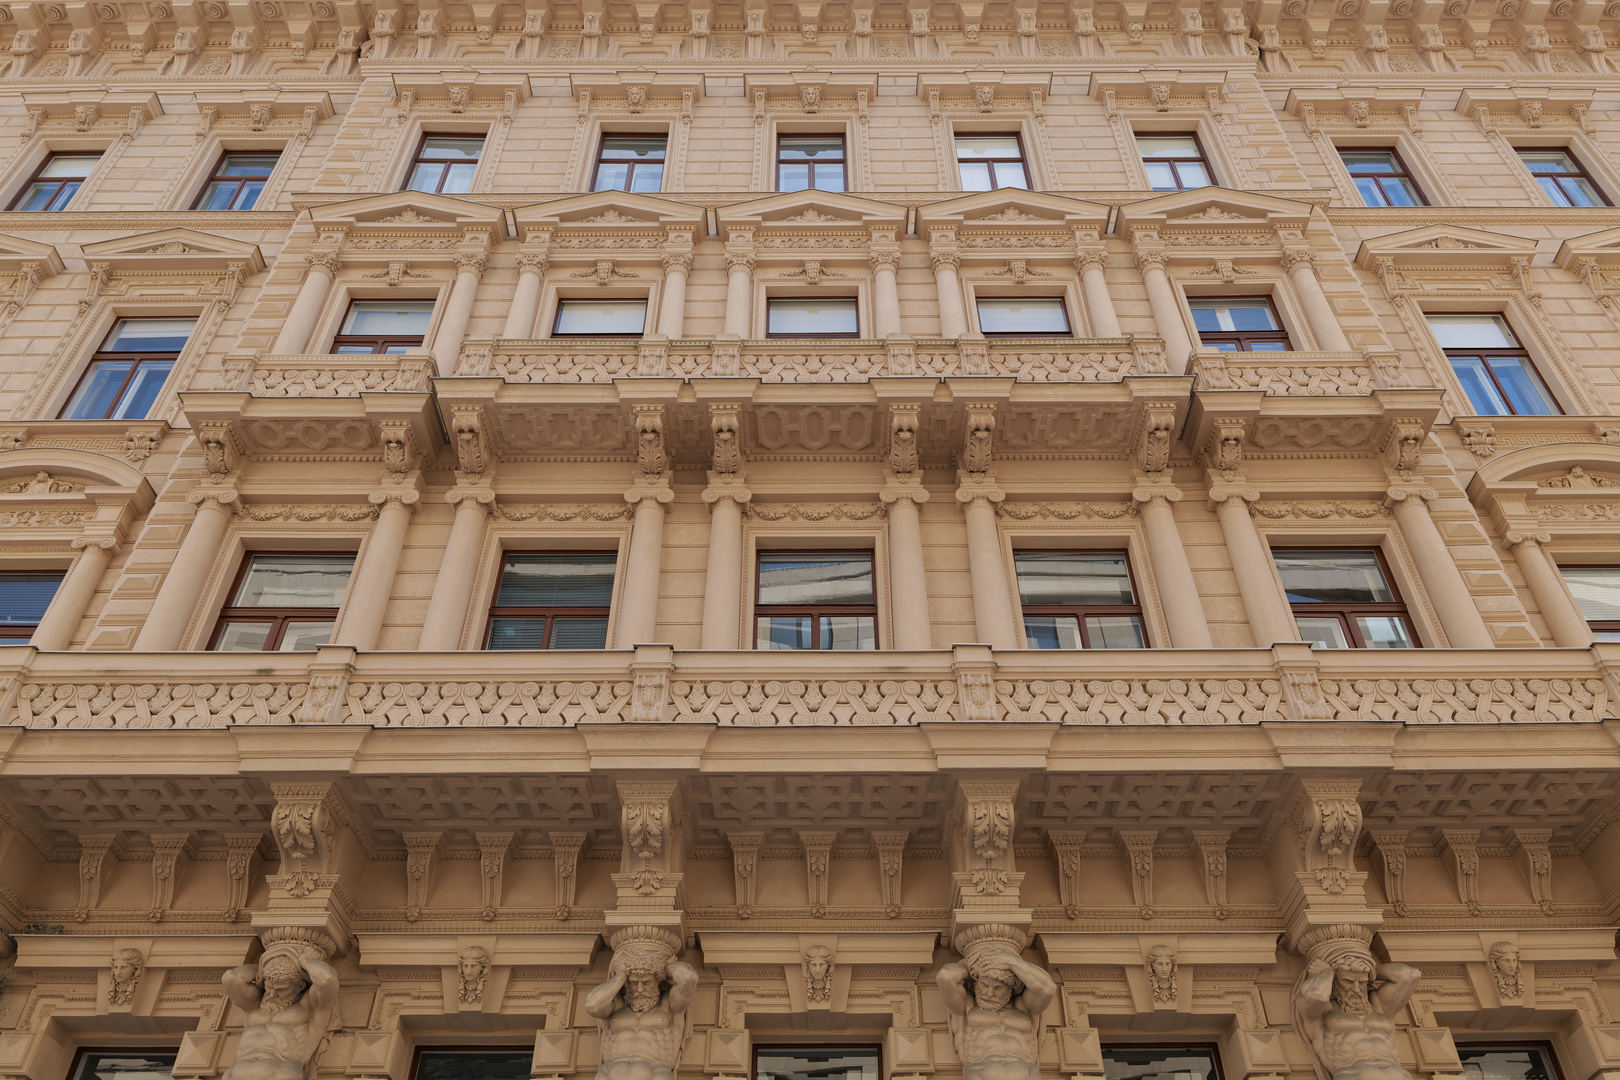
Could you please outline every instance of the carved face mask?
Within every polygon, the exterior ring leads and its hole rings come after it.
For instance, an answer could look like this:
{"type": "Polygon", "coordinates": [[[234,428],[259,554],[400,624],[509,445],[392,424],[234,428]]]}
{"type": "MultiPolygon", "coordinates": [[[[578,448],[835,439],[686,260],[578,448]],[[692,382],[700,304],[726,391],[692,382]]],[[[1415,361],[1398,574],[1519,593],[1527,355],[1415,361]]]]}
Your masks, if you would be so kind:
{"type": "Polygon", "coordinates": [[[1371,1011],[1369,973],[1357,967],[1335,969],[1332,997],[1333,1002],[1344,1011],[1355,1013],[1366,1013],[1371,1011]]]}
{"type": "Polygon", "coordinates": [[[660,981],[657,976],[646,973],[631,973],[627,980],[626,999],[632,1010],[638,1013],[646,1012],[658,1004],[660,996],[660,981]]]}
{"type": "Polygon", "coordinates": [[[1013,988],[1011,979],[1003,972],[993,971],[982,974],[976,978],[974,987],[976,1004],[983,1009],[999,1010],[1007,1006],[1012,996],[1013,988]]]}

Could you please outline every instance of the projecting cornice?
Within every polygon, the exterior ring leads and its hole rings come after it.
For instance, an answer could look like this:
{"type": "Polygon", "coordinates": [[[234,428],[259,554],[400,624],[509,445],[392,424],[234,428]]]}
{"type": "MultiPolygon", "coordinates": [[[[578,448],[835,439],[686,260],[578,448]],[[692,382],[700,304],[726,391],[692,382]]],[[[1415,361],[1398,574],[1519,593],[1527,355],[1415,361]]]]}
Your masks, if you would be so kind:
{"type": "Polygon", "coordinates": [[[999,189],[926,205],[917,209],[917,230],[921,233],[936,229],[983,225],[1009,229],[1061,226],[1077,230],[1100,232],[1106,225],[1110,207],[1104,204],[1056,195],[1013,189],[999,189]]]}
{"type": "Polygon", "coordinates": [[[1536,253],[1536,241],[1522,237],[1441,223],[1391,234],[1363,241],[1356,256],[1356,264],[1364,269],[1377,270],[1381,262],[1402,269],[1505,269],[1516,259],[1528,260],[1536,253]]]}
{"type": "Polygon", "coordinates": [[[64,264],[54,246],[0,233],[0,272],[21,273],[27,265],[36,265],[40,276],[49,276],[63,272],[64,264]]]}
{"type": "Polygon", "coordinates": [[[882,229],[898,229],[904,226],[906,214],[904,207],[890,203],[831,192],[808,190],[776,195],[718,208],[716,212],[720,227],[724,231],[762,227],[775,227],[807,229],[860,227],[882,229]]]}
{"type": "Polygon", "coordinates": [[[704,214],[703,207],[650,196],[617,191],[584,194],[516,207],[513,212],[520,235],[532,230],[561,227],[590,226],[623,228],[652,227],[696,230],[703,224],[704,214]]]}
{"type": "Polygon", "coordinates": [[[232,264],[243,264],[249,273],[258,273],[266,267],[258,245],[187,228],[172,228],[86,244],[81,248],[88,264],[106,264],[116,272],[136,272],[198,270],[224,271],[232,264]]]}
{"type": "Polygon", "coordinates": [[[419,191],[403,191],[376,195],[313,207],[308,212],[311,221],[319,228],[354,226],[410,226],[413,230],[442,229],[447,231],[471,228],[498,229],[504,225],[504,214],[500,208],[419,191]]]}
{"type": "Polygon", "coordinates": [[[1116,230],[1126,235],[1178,226],[1205,228],[1215,225],[1244,226],[1263,226],[1274,229],[1301,230],[1309,223],[1314,207],[1310,203],[1249,192],[1216,187],[1207,187],[1164,195],[1121,206],[1116,230]]]}

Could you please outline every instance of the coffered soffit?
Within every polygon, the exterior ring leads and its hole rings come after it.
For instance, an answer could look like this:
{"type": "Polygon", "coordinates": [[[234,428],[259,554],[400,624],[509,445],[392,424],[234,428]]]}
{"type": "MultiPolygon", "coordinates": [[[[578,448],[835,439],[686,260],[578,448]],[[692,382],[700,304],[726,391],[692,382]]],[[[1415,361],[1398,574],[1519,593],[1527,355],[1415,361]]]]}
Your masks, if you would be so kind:
{"type": "Polygon", "coordinates": [[[776,195],[721,207],[716,210],[719,226],[726,231],[755,228],[775,228],[811,231],[819,229],[854,228],[899,230],[905,224],[906,208],[891,203],[830,192],[807,190],[776,195]]]}
{"type": "Polygon", "coordinates": [[[63,272],[64,266],[62,259],[54,246],[0,233],[0,272],[20,272],[25,264],[36,264],[44,276],[49,276],[63,272]]]}
{"type": "Polygon", "coordinates": [[[1159,196],[1121,206],[1116,228],[1123,234],[1132,235],[1185,226],[1204,230],[1226,228],[1265,228],[1279,230],[1303,230],[1310,222],[1314,208],[1312,203],[1217,187],[1207,187],[1159,196]]]}
{"type": "Polygon", "coordinates": [[[1362,241],[1356,256],[1356,264],[1364,269],[1374,269],[1380,260],[1391,259],[1398,268],[1426,269],[1503,269],[1514,259],[1528,259],[1534,256],[1537,246],[1534,240],[1507,234],[1442,223],[1419,227],[1362,241]]]}
{"type": "Polygon", "coordinates": [[[1057,195],[1013,189],[999,189],[929,204],[918,208],[917,225],[919,231],[980,226],[1000,230],[1062,226],[1078,230],[1098,232],[1105,227],[1110,210],[1108,205],[1057,195]]]}
{"type": "MultiPolygon", "coordinates": [[[[1364,397],[1296,398],[1268,395],[1262,396],[1256,416],[1245,427],[1245,456],[1280,458],[1383,453],[1401,428],[1415,427],[1424,438],[1441,412],[1442,392],[1438,390],[1383,390],[1364,397]]],[[[1223,395],[1221,391],[1199,394],[1201,408],[1225,415],[1213,403],[1223,395]]],[[[1242,400],[1250,395],[1239,391],[1233,395],[1242,400]]],[[[1207,424],[1207,417],[1200,416],[1200,424],[1207,424]]]]}
{"type": "Polygon", "coordinates": [[[519,233],[526,236],[531,230],[579,227],[580,231],[610,231],[640,227],[656,227],[695,230],[703,226],[704,209],[689,204],[640,194],[623,192],[596,192],[521,206],[512,210],[519,233]]]}
{"type": "Polygon", "coordinates": [[[307,213],[318,229],[331,228],[379,227],[396,229],[409,228],[413,233],[442,228],[446,231],[473,228],[500,231],[504,224],[504,212],[499,208],[427,192],[405,191],[386,193],[312,207],[307,213]]]}
{"type": "Polygon", "coordinates": [[[84,244],[82,249],[87,264],[106,263],[116,272],[170,272],[180,270],[201,270],[222,271],[233,263],[244,264],[250,274],[264,270],[265,264],[259,248],[255,244],[187,228],[178,227],[84,244]]]}

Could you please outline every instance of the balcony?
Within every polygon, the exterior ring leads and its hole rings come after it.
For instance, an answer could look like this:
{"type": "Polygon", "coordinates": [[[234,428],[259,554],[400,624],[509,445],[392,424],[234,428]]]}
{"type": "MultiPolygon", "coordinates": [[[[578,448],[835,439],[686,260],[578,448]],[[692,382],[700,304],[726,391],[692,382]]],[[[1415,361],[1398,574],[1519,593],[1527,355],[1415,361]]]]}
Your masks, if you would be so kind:
{"type": "Polygon", "coordinates": [[[1367,348],[1359,352],[1230,352],[1207,348],[1195,349],[1191,367],[1199,390],[1250,390],[1278,396],[1366,396],[1375,390],[1407,387],[1396,353],[1376,353],[1367,348]]]}
{"type": "Polygon", "coordinates": [[[1620,684],[1620,645],[1589,649],[1324,651],[1284,643],[1269,650],[1069,652],[1000,651],[972,644],[934,652],[803,653],[678,651],[657,644],[626,651],[554,652],[366,653],[330,645],[313,654],[99,654],[93,672],[79,653],[39,653],[27,646],[0,648],[0,706],[6,725],[37,729],[221,729],[233,726],[307,724],[385,728],[570,727],[606,723],[698,724],[725,727],[847,727],[966,723],[1024,723],[1103,726],[1228,726],[1280,722],[1355,722],[1416,724],[1590,723],[1605,720],[1620,684]]]}
{"type": "Polygon", "coordinates": [[[391,391],[421,393],[427,391],[434,368],[433,357],[423,350],[392,355],[280,354],[265,355],[256,351],[248,354],[232,354],[225,359],[217,390],[245,391],[257,398],[288,397],[357,397],[362,393],[391,391]]]}

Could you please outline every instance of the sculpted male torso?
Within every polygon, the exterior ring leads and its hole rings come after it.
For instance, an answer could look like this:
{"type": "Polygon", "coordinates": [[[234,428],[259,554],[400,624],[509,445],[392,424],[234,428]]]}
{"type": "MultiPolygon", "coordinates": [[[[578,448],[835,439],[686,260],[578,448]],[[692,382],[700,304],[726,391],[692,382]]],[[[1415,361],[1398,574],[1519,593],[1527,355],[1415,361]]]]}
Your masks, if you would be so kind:
{"type": "Polygon", "coordinates": [[[1038,1017],[1056,995],[1056,985],[1045,971],[1004,949],[977,961],[972,995],[968,991],[969,970],[962,964],[948,964],[936,976],[947,1007],[951,1011],[965,1080],[1038,1080],[1038,1017]]]}
{"type": "Polygon", "coordinates": [[[616,955],[610,969],[610,979],[592,990],[585,1002],[585,1010],[602,1022],[602,1060],[596,1076],[597,1080],[672,1080],[686,1031],[685,1014],[699,978],[694,968],[680,961],[670,961],[662,972],[631,963],[616,955]]]}
{"type": "Polygon", "coordinates": [[[1400,1065],[1392,1015],[1400,1011],[1415,990],[1421,975],[1416,969],[1400,964],[1385,964],[1376,969],[1378,988],[1371,991],[1367,975],[1357,971],[1333,968],[1319,960],[1311,963],[1301,988],[1298,1012],[1306,1035],[1333,1080],[1412,1080],[1410,1073],[1400,1065]]]}
{"type": "Polygon", "coordinates": [[[330,966],[310,953],[297,959],[283,953],[259,965],[248,964],[227,972],[222,981],[230,1000],[248,1014],[235,1062],[226,1070],[222,1080],[304,1080],[309,1065],[332,1020],[337,999],[338,976],[330,966]]]}

